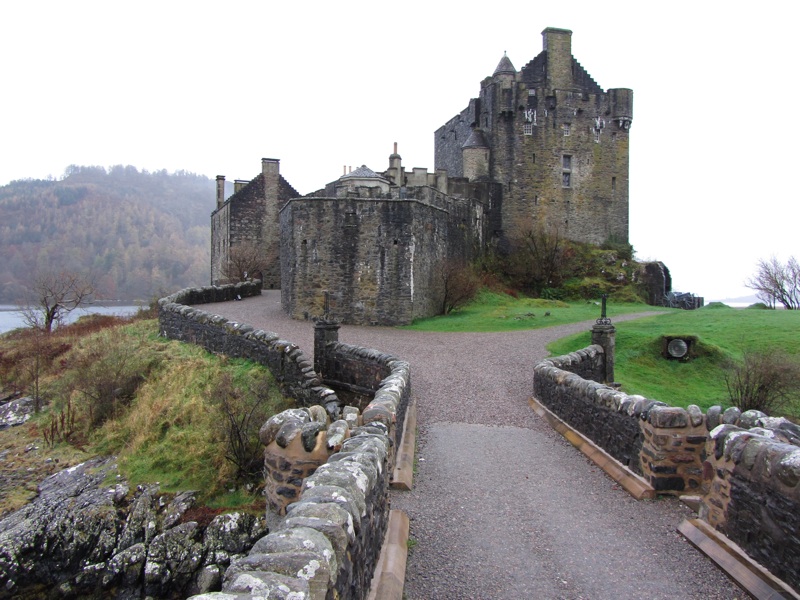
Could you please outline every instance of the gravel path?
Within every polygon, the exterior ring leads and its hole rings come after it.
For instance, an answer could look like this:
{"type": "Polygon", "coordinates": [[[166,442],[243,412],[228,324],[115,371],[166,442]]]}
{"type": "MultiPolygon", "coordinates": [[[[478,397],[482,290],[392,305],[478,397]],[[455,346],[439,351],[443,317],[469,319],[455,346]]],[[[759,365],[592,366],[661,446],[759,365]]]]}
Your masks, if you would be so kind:
{"type": "MultiPolygon", "coordinates": [[[[418,404],[418,471],[412,492],[392,492],[392,507],[406,511],[411,520],[411,536],[415,543],[407,564],[405,596],[410,600],[482,599],[739,599],[748,597],[677,533],[676,526],[692,513],[674,498],[637,502],[555,432],[529,408],[532,366],[547,355],[545,344],[573,332],[588,331],[591,322],[544,329],[506,333],[427,333],[386,328],[342,326],[339,338],[344,343],[373,347],[410,361],[412,369],[412,392],[418,404]]],[[[281,311],[279,291],[267,291],[259,298],[214,305],[214,313],[273,332],[298,344],[309,356],[313,350],[313,329],[309,322],[292,321],[281,311]]]]}

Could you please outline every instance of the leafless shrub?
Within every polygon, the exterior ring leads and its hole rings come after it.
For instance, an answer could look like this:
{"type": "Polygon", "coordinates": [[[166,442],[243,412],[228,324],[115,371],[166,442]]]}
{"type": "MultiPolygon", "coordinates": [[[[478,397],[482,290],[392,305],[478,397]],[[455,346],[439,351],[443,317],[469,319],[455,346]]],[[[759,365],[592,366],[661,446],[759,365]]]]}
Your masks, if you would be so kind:
{"type": "Polygon", "coordinates": [[[60,410],[57,414],[53,411],[50,415],[50,422],[43,427],[42,432],[46,444],[51,448],[58,442],[73,442],[72,438],[76,431],[76,415],[69,400],[68,400],[65,408],[60,410]]]}
{"type": "Polygon", "coordinates": [[[118,415],[120,409],[128,405],[151,370],[158,365],[160,359],[155,353],[139,352],[143,342],[131,343],[129,339],[119,340],[109,333],[95,337],[91,346],[72,356],[74,371],[77,375],[71,386],[84,402],[89,426],[96,427],[118,415]]]}
{"type": "Polygon", "coordinates": [[[726,371],[724,376],[731,403],[743,411],[754,409],[769,414],[784,410],[800,399],[800,362],[778,350],[767,353],[749,351],[744,352],[742,363],[731,364],[726,371]]]}
{"type": "Polygon", "coordinates": [[[538,295],[545,289],[559,287],[562,281],[567,260],[565,256],[566,242],[555,227],[547,227],[542,224],[532,224],[519,226],[512,236],[511,240],[513,248],[512,259],[509,264],[512,277],[518,280],[526,287],[538,295]]]}
{"type": "Polygon", "coordinates": [[[256,377],[251,383],[248,390],[235,386],[231,376],[226,373],[221,376],[212,390],[211,395],[222,414],[219,421],[220,433],[226,446],[226,458],[237,468],[237,478],[241,480],[260,480],[263,470],[263,449],[259,437],[259,430],[263,423],[274,414],[274,397],[278,395],[272,389],[266,376],[256,377]]]}
{"type": "Polygon", "coordinates": [[[443,287],[443,296],[441,310],[441,314],[448,314],[457,308],[464,305],[474,298],[480,288],[480,279],[469,265],[455,260],[441,264],[437,272],[443,287]]]}

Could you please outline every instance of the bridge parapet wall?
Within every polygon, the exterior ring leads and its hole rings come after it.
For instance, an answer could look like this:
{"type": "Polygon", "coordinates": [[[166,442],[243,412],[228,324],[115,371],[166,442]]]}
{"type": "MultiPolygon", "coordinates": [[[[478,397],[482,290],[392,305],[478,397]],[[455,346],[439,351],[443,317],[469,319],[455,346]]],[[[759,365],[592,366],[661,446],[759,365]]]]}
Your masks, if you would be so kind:
{"type": "MultiPolygon", "coordinates": [[[[159,301],[159,324],[163,336],[200,345],[210,351],[253,360],[268,366],[285,391],[304,407],[276,415],[262,427],[266,470],[288,484],[283,492],[291,503],[281,503],[286,515],[253,547],[247,557],[233,562],[226,572],[221,593],[202,594],[201,598],[254,598],[272,594],[283,597],[366,599],[385,535],[389,516],[388,490],[411,389],[410,364],[384,352],[338,343],[338,325],[316,336],[313,364],[294,343],[196,308],[192,305],[225,301],[261,294],[260,282],[182,290],[159,301]],[[359,406],[342,406],[336,392],[341,390],[343,397],[358,399],[359,406]],[[314,368],[324,367],[325,379],[314,368]]],[[[277,497],[279,485],[271,485],[277,497]]]]}
{"type": "Polygon", "coordinates": [[[790,585],[800,587],[800,570],[796,558],[800,553],[800,450],[800,426],[781,418],[771,418],[760,412],[713,406],[704,414],[699,407],[692,405],[685,409],[623,392],[597,382],[603,349],[599,346],[590,346],[568,355],[546,359],[534,367],[534,396],[567,423],[585,435],[624,465],[643,477],[660,493],[700,495],[701,501],[700,516],[742,547],[748,554],[790,585]]]}
{"type": "Polygon", "coordinates": [[[234,322],[196,307],[194,305],[228,301],[261,294],[261,281],[254,281],[227,285],[185,289],[158,300],[160,334],[168,338],[196,344],[211,352],[220,353],[231,357],[248,359],[268,367],[284,393],[303,405],[323,404],[335,413],[339,403],[334,391],[323,384],[321,379],[314,370],[313,363],[296,344],[282,339],[275,333],[255,329],[250,325],[234,322]]]}

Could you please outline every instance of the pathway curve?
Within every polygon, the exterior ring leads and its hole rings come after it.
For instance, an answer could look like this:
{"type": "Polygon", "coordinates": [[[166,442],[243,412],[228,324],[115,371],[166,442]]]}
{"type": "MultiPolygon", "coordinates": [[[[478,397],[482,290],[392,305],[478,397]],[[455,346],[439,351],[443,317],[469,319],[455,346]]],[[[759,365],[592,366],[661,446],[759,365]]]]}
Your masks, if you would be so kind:
{"type": "MultiPolygon", "coordinates": [[[[375,348],[411,362],[412,392],[418,406],[418,469],[412,492],[392,492],[392,507],[404,510],[410,516],[413,545],[407,566],[405,596],[408,600],[581,599],[740,599],[748,597],[677,533],[676,526],[692,513],[674,498],[637,502],[535,415],[526,402],[532,393],[532,367],[547,355],[546,343],[575,332],[589,331],[590,322],[543,329],[505,333],[428,333],[377,327],[342,326],[339,339],[345,343],[375,348]]],[[[300,346],[310,356],[313,351],[313,328],[310,322],[293,321],[281,310],[279,291],[265,291],[261,297],[214,305],[213,310],[224,317],[276,333],[300,346]]]]}

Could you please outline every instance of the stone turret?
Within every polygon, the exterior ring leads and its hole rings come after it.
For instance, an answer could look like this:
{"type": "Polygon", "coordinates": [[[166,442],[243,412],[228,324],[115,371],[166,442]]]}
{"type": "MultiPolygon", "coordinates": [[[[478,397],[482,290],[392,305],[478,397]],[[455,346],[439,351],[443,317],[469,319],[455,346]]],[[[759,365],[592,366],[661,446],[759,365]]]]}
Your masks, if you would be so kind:
{"type": "Polygon", "coordinates": [[[474,129],[468,139],[462,147],[463,162],[464,168],[464,176],[471,181],[481,177],[489,177],[489,171],[490,148],[481,129],[474,129]]]}

